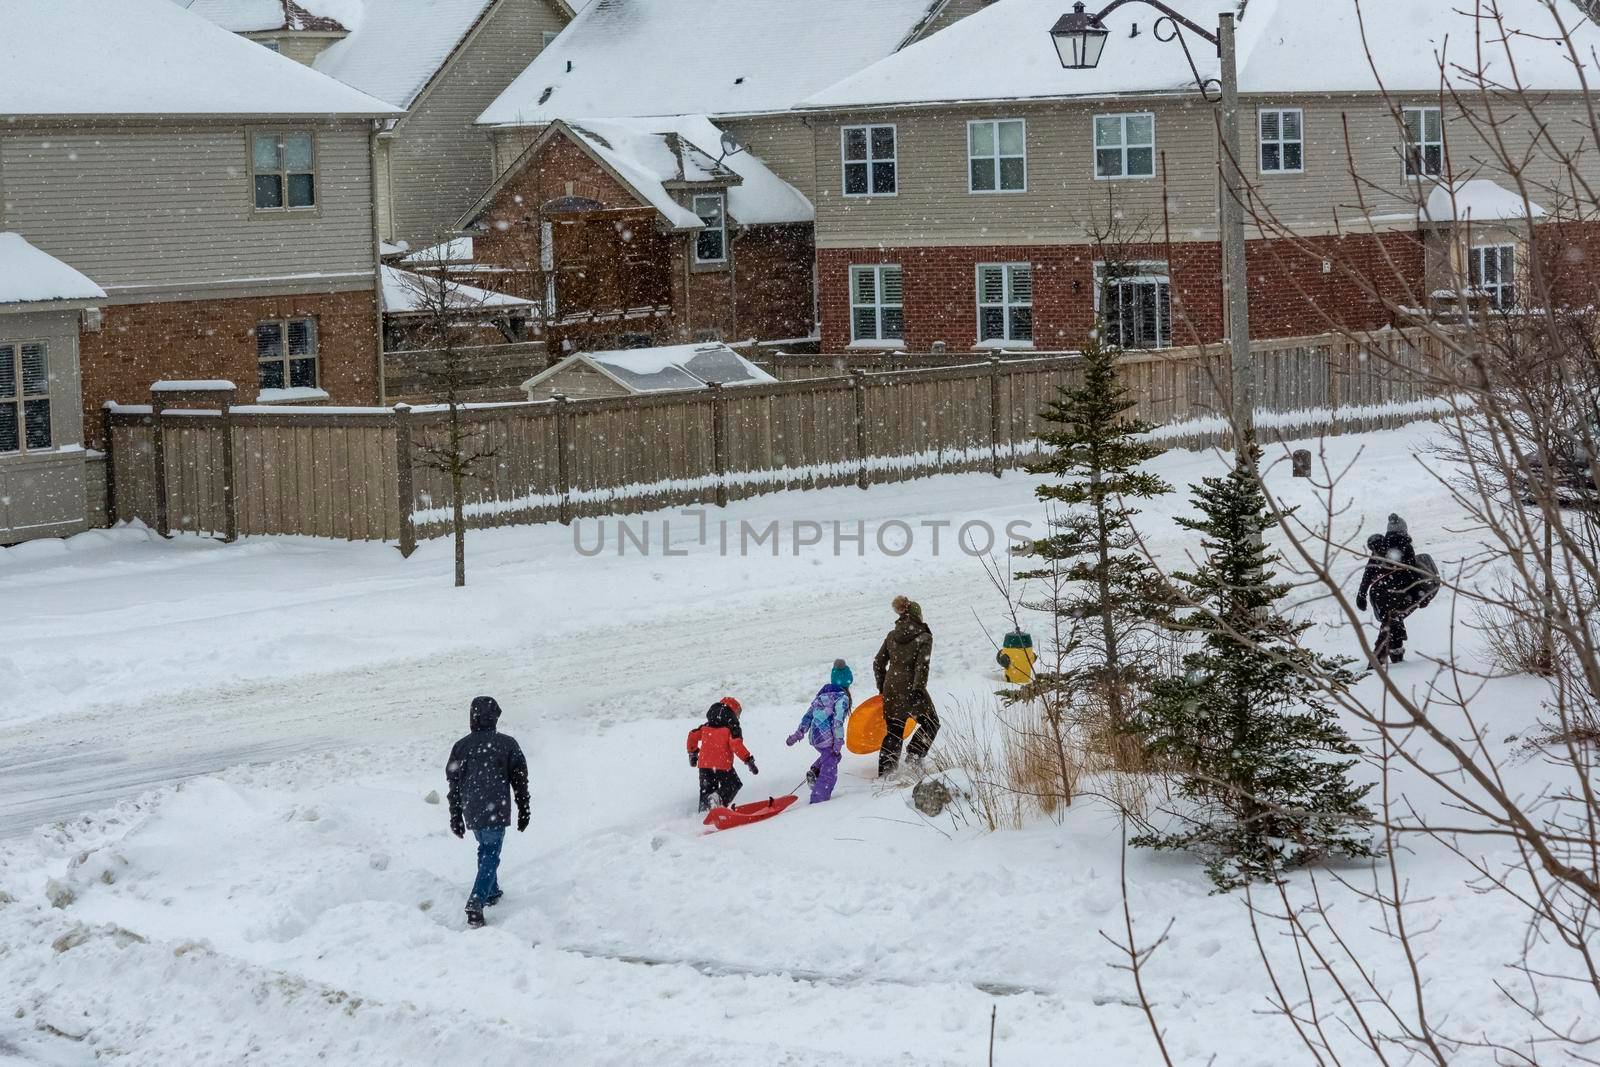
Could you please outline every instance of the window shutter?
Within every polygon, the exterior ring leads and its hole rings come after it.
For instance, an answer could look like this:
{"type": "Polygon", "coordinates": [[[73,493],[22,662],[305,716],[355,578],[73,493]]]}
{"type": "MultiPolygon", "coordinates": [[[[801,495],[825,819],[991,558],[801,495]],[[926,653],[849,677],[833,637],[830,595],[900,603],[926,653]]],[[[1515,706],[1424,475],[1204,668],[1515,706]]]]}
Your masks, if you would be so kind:
{"type": "Polygon", "coordinates": [[[37,343],[21,345],[23,392],[23,396],[34,396],[49,395],[49,380],[46,345],[37,343]]]}
{"type": "Polygon", "coordinates": [[[986,266],[980,269],[980,287],[979,298],[981,303],[988,304],[1000,304],[1004,302],[1005,295],[1004,268],[999,266],[986,266]]]}
{"type": "Polygon", "coordinates": [[[16,397],[15,364],[15,351],[13,346],[0,346],[0,400],[9,399],[16,397]]]}
{"type": "Polygon", "coordinates": [[[1010,273],[1011,287],[1010,299],[1012,303],[1031,304],[1033,292],[1032,283],[1031,266],[1019,266],[1011,269],[1010,273]]]}
{"type": "Polygon", "coordinates": [[[1280,113],[1276,111],[1261,111],[1260,116],[1260,137],[1264,140],[1278,140],[1280,136],[1280,113]]]}
{"type": "Polygon", "coordinates": [[[860,304],[870,304],[876,302],[875,270],[870,269],[858,269],[853,272],[854,290],[854,302],[860,304]]]}
{"type": "Polygon", "coordinates": [[[882,268],[882,304],[902,304],[902,272],[900,266],[882,268]]]}

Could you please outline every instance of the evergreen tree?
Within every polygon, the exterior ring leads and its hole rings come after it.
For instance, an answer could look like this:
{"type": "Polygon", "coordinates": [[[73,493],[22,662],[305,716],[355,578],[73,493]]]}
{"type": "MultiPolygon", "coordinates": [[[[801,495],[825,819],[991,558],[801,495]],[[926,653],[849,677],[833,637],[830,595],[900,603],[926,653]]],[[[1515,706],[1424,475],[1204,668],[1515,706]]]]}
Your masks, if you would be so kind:
{"type": "MultiPolygon", "coordinates": [[[[1067,627],[1083,640],[1075,652],[1087,661],[1082,668],[1103,694],[1112,731],[1125,733],[1132,711],[1129,687],[1139,676],[1136,649],[1130,647],[1130,638],[1157,613],[1159,582],[1153,581],[1145,558],[1134,551],[1136,539],[1131,520],[1139,512],[1126,501],[1149,499],[1172,490],[1158,475],[1138,470],[1143,463],[1162,454],[1164,449],[1137,438],[1154,427],[1127,414],[1137,403],[1115,375],[1115,350],[1102,345],[1096,334],[1083,348],[1083,383],[1075,388],[1062,387],[1057,398],[1041,414],[1041,419],[1062,427],[1040,435],[1054,450],[1047,458],[1026,468],[1030,473],[1053,475],[1060,480],[1039,486],[1037,497],[1063,505],[1051,520],[1051,535],[1032,543],[1032,555],[1053,563],[1050,569],[1030,571],[1020,577],[1051,579],[1055,593],[1043,607],[1059,616],[1088,624],[1067,627]]],[[[1077,679],[1041,678],[1040,684],[1076,685],[1077,679]]]]}
{"type": "Polygon", "coordinates": [[[1310,623],[1296,623],[1273,610],[1289,589],[1270,568],[1282,559],[1262,546],[1262,535],[1272,523],[1255,469],[1256,450],[1249,445],[1248,459],[1222,478],[1205,478],[1193,498],[1203,517],[1177,521],[1201,535],[1205,562],[1195,573],[1174,573],[1190,609],[1175,616],[1172,627],[1201,636],[1198,648],[1184,658],[1185,675],[1154,681],[1135,721],[1151,755],[1179,768],[1179,795],[1192,803],[1180,831],[1142,833],[1133,844],[1150,848],[1191,850],[1206,857],[1208,873],[1221,891],[1265,879],[1332,853],[1361,858],[1375,854],[1363,824],[1371,817],[1362,800],[1369,787],[1354,786],[1347,777],[1357,749],[1336,718],[1326,696],[1354,682],[1346,659],[1317,655],[1297,642],[1310,623]]]}

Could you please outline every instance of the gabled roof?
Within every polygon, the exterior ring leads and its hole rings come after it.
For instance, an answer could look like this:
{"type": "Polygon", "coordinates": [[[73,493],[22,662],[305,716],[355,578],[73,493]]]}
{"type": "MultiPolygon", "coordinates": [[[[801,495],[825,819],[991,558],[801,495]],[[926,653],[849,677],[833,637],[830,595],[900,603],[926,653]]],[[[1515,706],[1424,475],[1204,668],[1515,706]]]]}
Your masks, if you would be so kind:
{"type": "Polygon", "coordinates": [[[377,117],[396,113],[388,105],[226,30],[165,0],[0,0],[0,116],[310,116],[377,117]]]}
{"type": "Polygon", "coordinates": [[[594,0],[479,117],[479,123],[494,125],[540,125],[557,118],[699,114],[718,116],[782,112],[822,88],[896,51],[942,4],[942,0],[594,0]]]}
{"type": "Polygon", "coordinates": [[[70,307],[105,299],[107,295],[102,288],[80,272],[31,244],[16,232],[0,232],[0,311],[11,305],[57,303],[70,307]]]}
{"type": "Polygon", "coordinates": [[[408,109],[475,26],[484,18],[497,0],[362,0],[366,8],[352,34],[328,48],[315,59],[315,69],[399,107],[408,109]]]}
{"type": "MultiPolygon", "coordinates": [[[[1066,7],[1064,0],[999,0],[993,5],[807,98],[801,107],[827,110],[977,100],[1042,99],[1195,92],[1194,80],[1177,42],[1161,42],[1153,32],[1156,13],[1143,5],[1126,5],[1105,18],[1110,35],[1099,65],[1091,70],[1063,70],[1048,31],[1066,7]]],[[[1244,8],[1237,39],[1241,93],[1355,92],[1377,90],[1380,78],[1389,91],[1439,92],[1442,49],[1453,85],[1473,87],[1462,68],[1476,68],[1476,34],[1481,33],[1492,77],[1509,81],[1505,36],[1497,26],[1475,16],[1477,0],[1442,3],[1436,0],[1330,0],[1171,0],[1172,7],[1204,28],[1216,27],[1220,12],[1244,8]]],[[[1513,33],[1509,42],[1521,79],[1533,89],[1576,89],[1579,80],[1563,46],[1552,39],[1557,26],[1544,0],[1494,0],[1513,33]]],[[[1600,32],[1572,11],[1566,13],[1593,82],[1598,72],[1590,48],[1600,44],[1600,32]]],[[[1201,77],[1216,78],[1220,68],[1214,47],[1184,31],[1201,77]]]]}
{"type": "MultiPolygon", "coordinates": [[[[385,313],[400,314],[425,312],[433,306],[430,302],[438,299],[439,283],[435,277],[384,265],[381,269],[383,309],[385,313]]],[[[452,280],[445,296],[451,305],[465,312],[491,312],[530,308],[536,306],[534,301],[463,284],[452,280]]]]}
{"type": "Polygon", "coordinates": [[[353,4],[360,5],[358,0],[239,0],[173,0],[179,5],[229,31],[239,33],[282,31],[299,32],[343,33],[350,29],[340,18],[349,17],[344,11],[353,4]]]}
{"type": "Polygon", "coordinates": [[[777,380],[721,342],[699,344],[581,353],[571,356],[523,383],[521,389],[528,391],[578,364],[587,366],[632,393],[642,393],[705,388],[712,382],[728,386],[770,384],[777,380]]]}
{"type": "Polygon", "coordinates": [[[460,222],[463,229],[477,220],[508,182],[514,179],[554,136],[569,138],[642,202],[655,209],[674,230],[697,230],[703,225],[699,217],[676,199],[670,189],[704,184],[708,189],[726,189],[728,213],[734,222],[751,225],[809,222],[814,219],[814,209],[808,199],[749,152],[736,152],[719,161],[722,132],[704,116],[681,116],[655,119],[591,119],[553,122],[467,213],[460,222]],[[702,145],[716,146],[717,155],[702,145]]]}

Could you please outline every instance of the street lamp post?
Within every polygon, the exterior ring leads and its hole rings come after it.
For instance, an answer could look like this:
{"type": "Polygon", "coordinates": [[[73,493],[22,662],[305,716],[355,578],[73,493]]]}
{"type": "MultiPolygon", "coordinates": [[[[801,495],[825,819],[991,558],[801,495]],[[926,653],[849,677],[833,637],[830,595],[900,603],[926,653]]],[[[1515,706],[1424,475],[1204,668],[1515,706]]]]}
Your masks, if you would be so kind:
{"type": "Polygon", "coordinates": [[[1228,307],[1232,417],[1236,451],[1244,458],[1240,446],[1245,437],[1253,438],[1254,378],[1250,349],[1248,283],[1245,249],[1245,184],[1240,155],[1240,115],[1235,44],[1235,14],[1222,13],[1216,32],[1211,33],[1158,0],[1114,0],[1096,15],[1086,14],[1084,2],[1075,2],[1073,11],[1063,15],[1050,32],[1064,68],[1089,69],[1098,65],[1110,34],[1103,21],[1111,11],[1132,2],[1144,3],[1164,13],[1153,31],[1160,41],[1179,40],[1203,97],[1212,100],[1210,86],[1217,83],[1201,77],[1179,27],[1186,28],[1216,47],[1220,61],[1220,128],[1223,148],[1220,220],[1225,289],[1228,307]]]}

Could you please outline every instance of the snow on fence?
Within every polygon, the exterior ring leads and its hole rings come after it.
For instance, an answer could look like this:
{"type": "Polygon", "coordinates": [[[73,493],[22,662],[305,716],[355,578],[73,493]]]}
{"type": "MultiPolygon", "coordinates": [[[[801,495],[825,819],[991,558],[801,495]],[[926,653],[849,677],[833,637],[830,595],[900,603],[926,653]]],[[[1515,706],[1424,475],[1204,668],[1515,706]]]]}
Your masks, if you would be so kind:
{"type": "MultiPolygon", "coordinates": [[[[1059,386],[1079,380],[1079,356],[1056,354],[1028,357],[946,359],[932,369],[866,369],[821,357],[775,357],[789,379],[770,384],[614,398],[468,405],[464,413],[473,449],[494,451],[467,489],[466,513],[474,526],[510,525],[727,501],[783,489],[896,481],[949,472],[1006,469],[1038,454],[1041,412],[1059,386]],[[801,359],[825,376],[796,377],[801,359]]],[[[441,405],[412,408],[238,407],[211,394],[175,407],[179,393],[153,393],[151,405],[107,407],[108,496],[115,519],[139,518],[157,528],[221,535],[280,534],[397,541],[408,552],[417,538],[440,534],[449,520],[449,478],[426,463],[426,450],[443,443],[449,414],[441,405]]],[[[1387,331],[1360,345],[1330,335],[1259,343],[1254,349],[1261,428],[1278,436],[1374,429],[1426,418],[1433,411],[1420,372],[1437,347],[1420,331],[1387,331]]],[[[1184,448],[1215,444],[1224,436],[1225,362],[1215,349],[1128,354],[1118,368],[1163,442],[1184,448]]]]}

